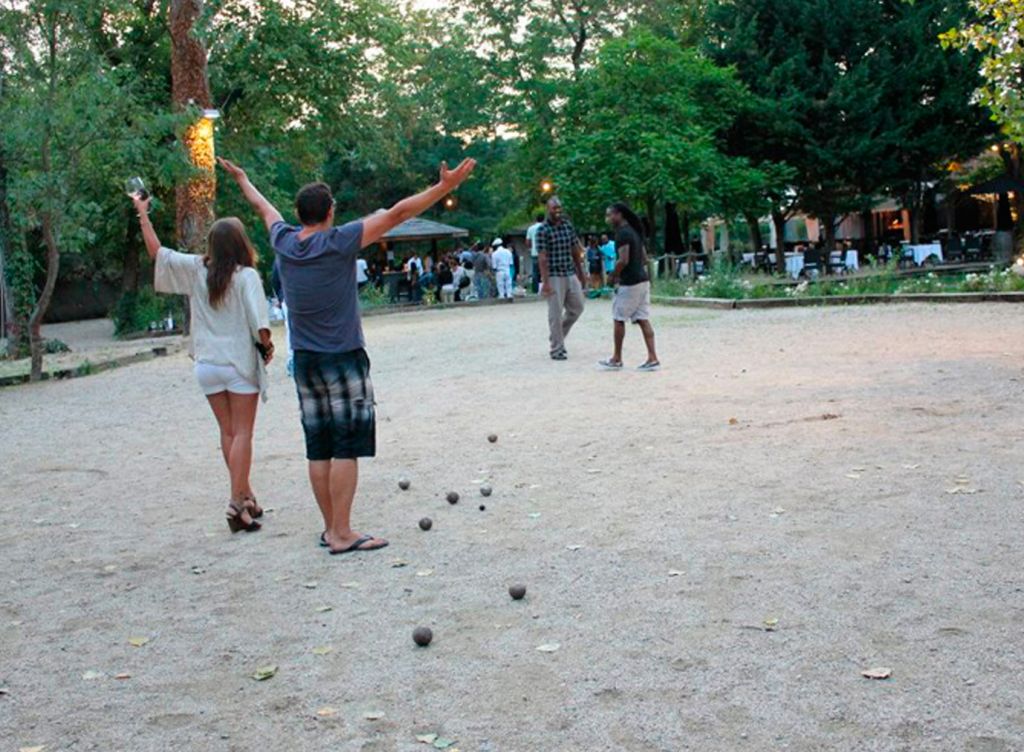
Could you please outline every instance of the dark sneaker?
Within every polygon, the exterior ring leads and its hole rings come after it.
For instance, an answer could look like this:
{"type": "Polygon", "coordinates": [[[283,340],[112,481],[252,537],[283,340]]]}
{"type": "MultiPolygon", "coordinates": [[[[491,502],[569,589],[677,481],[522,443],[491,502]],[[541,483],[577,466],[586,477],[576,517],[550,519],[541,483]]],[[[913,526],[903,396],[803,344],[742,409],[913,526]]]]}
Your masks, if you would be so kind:
{"type": "Polygon", "coordinates": [[[561,350],[560,351],[552,352],[550,356],[552,360],[560,361],[564,361],[568,359],[567,351],[561,350]]]}
{"type": "Polygon", "coordinates": [[[655,361],[651,362],[646,362],[642,365],[638,366],[636,370],[640,372],[652,372],[660,370],[661,366],[659,361],[655,361]]]}

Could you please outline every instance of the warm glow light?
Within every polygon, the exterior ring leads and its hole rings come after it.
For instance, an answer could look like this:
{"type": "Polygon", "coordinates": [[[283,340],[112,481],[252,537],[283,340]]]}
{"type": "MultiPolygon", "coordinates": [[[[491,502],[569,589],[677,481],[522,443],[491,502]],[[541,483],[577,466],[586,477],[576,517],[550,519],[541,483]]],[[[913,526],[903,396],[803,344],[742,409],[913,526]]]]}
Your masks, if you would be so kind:
{"type": "Polygon", "coordinates": [[[214,113],[219,116],[215,111],[204,111],[203,117],[185,130],[183,141],[192,164],[207,175],[194,177],[186,186],[191,200],[197,203],[212,203],[215,193],[215,183],[213,177],[215,166],[214,129],[214,113]]]}
{"type": "Polygon", "coordinates": [[[444,201],[444,205],[446,209],[453,209],[456,207],[457,203],[456,199],[452,196],[447,196],[444,201]]]}
{"type": "Polygon", "coordinates": [[[540,185],[541,192],[546,194],[552,192],[554,188],[553,183],[549,180],[543,180],[540,185]]]}

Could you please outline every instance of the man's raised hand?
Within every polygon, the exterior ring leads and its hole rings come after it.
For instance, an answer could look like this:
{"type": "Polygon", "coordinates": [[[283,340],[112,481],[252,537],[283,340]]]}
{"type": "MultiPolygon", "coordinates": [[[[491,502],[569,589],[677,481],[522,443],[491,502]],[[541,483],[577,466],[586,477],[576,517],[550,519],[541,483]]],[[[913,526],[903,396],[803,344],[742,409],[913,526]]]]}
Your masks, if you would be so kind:
{"type": "Polygon", "coordinates": [[[455,169],[451,170],[448,167],[447,162],[442,162],[440,173],[440,182],[448,191],[453,190],[466,180],[476,166],[476,159],[466,158],[455,169]]]}
{"type": "Polygon", "coordinates": [[[243,169],[234,163],[222,157],[217,157],[217,161],[224,170],[233,178],[238,182],[247,179],[247,174],[243,169]]]}

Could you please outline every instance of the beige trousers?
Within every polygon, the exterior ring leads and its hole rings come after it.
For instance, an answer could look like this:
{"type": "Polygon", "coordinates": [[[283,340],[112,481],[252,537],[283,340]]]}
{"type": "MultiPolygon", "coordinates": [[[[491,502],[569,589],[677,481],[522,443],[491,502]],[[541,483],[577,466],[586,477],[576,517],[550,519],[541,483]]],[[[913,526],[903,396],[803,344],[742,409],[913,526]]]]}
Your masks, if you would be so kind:
{"type": "Polygon", "coordinates": [[[549,276],[549,284],[554,292],[547,298],[548,304],[548,314],[550,334],[550,352],[555,353],[565,349],[565,338],[584,310],[584,299],[582,287],[576,275],[570,276],[549,276]]]}

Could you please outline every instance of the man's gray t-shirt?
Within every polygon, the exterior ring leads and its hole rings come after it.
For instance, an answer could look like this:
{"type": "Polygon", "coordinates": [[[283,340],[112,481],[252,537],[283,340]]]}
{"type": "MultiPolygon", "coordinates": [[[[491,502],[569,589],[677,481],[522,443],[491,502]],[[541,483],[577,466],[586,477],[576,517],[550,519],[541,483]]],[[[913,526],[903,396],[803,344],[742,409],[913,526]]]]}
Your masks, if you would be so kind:
{"type": "Polygon", "coordinates": [[[316,233],[302,240],[297,237],[301,227],[287,225],[282,221],[271,226],[270,239],[278,260],[285,302],[288,308],[290,345],[293,350],[340,353],[359,349],[365,346],[360,318],[356,274],[356,259],[361,246],[363,222],[357,221],[316,233]]]}

